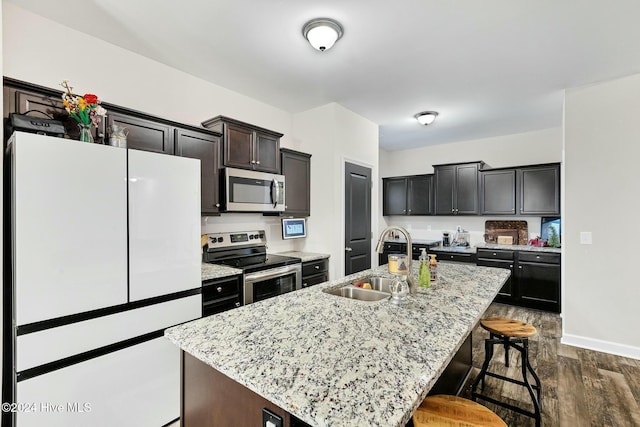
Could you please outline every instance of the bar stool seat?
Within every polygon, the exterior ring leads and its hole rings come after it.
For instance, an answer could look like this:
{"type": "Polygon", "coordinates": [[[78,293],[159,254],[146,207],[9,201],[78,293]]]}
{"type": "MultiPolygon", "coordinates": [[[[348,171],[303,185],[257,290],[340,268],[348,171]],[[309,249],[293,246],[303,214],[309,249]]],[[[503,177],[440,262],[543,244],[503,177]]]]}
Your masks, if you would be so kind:
{"type": "Polygon", "coordinates": [[[470,400],[455,396],[443,395],[434,395],[424,399],[421,405],[413,415],[413,421],[414,427],[424,427],[428,426],[433,427],[440,426],[445,427],[506,427],[507,425],[499,416],[484,406],[470,400]]]}
{"type": "Polygon", "coordinates": [[[490,338],[485,340],[485,359],[482,367],[472,386],[471,393],[473,402],[479,398],[533,418],[537,427],[541,425],[541,383],[530,363],[528,349],[528,338],[535,335],[537,331],[533,325],[515,319],[503,318],[487,318],[480,321],[480,325],[489,332],[490,338]],[[534,412],[530,412],[516,406],[502,402],[477,392],[478,385],[482,382],[482,390],[484,390],[486,375],[526,387],[534,406],[534,412]],[[488,366],[493,356],[493,345],[503,345],[505,349],[505,366],[509,367],[509,349],[513,348],[521,353],[521,361],[522,381],[507,377],[488,371],[488,366]],[[533,378],[536,384],[530,384],[528,377],[529,373],[533,378]]]}

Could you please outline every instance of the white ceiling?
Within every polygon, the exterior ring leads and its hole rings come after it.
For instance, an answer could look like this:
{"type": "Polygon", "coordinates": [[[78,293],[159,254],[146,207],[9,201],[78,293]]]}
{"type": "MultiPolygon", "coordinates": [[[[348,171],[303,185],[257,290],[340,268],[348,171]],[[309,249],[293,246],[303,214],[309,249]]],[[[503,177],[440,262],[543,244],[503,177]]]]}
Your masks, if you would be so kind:
{"type": "Polygon", "coordinates": [[[294,113],[334,101],[380,125],[380,146],[392,150],[545,129],[562,125],[563,89],[640,72],[640,24],[640,0],[597,1],[593,0],[329,0],[180,0],[5,0],[59,22],[204,79],[294,113]],[[346,33],[329,52],[317,52],[301,37],[302,24],[315,17],[329,17],[340,21],[346,33]],[[437,110],[440,114],[434,124],[424,128],[411,117],[421,110],[437,110]]]}

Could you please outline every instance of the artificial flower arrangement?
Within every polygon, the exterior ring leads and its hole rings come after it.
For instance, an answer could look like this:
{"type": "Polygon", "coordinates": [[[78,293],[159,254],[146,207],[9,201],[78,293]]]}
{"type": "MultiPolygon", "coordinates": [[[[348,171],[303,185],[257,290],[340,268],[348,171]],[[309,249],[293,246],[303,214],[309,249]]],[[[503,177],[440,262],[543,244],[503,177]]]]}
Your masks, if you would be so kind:
{"type": "MultiPolygon", "coordinates": [[[[62,95],[63,105],[70,116],[81,126],[81,131],[83,126],[88,129],[92,125],[97,127],[106,113],[106,110],[101,106],[98,97],[94,94],[87,93],[83,97],[73,93],[73,87],[70,86],[67,80],[63,80],[61,84],[65,91],[62,95]]],[[[82,131],[80,139],[86,141],[92,141],[91,133],[82,131]],[[85,133],[89,135],[84,137],[85,133]]]]}

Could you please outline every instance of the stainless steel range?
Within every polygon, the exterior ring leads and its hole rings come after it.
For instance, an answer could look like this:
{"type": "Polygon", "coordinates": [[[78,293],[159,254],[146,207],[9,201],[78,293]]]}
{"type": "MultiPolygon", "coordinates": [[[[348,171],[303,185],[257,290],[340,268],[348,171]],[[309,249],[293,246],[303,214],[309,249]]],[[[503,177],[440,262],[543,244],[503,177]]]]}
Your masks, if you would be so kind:
{"type": "Polygon", "coordinates": [[[267,242],[264,230],[257,231],[214,233],[207,235],[207,247],[203,255],[203,262],[228,265],[243,270],[243,293],[242,300],[245,305],[296,290],[301,288],[301,261],[297,258],[267,254],[267,242]]]}

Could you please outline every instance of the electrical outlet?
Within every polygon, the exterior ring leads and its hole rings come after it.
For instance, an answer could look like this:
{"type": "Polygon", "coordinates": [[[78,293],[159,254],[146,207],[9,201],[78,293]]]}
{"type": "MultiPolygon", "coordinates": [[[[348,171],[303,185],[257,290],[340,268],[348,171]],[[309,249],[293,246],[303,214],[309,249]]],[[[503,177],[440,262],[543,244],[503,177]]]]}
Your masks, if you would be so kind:
{"type": "Polygon", "coordinates": [[[283,418],[263,407],[262,414],[262,427],[283,427],[283,418]]]}
{"type": "Polygon", "coordinates": [[[592,244],[592,232],[580,232],[580,243],[583,244],[592,244]]]}

